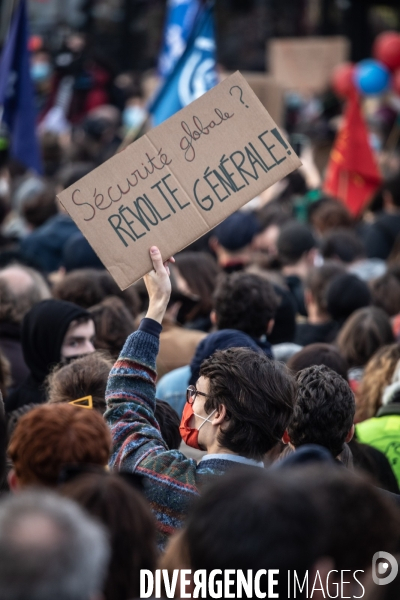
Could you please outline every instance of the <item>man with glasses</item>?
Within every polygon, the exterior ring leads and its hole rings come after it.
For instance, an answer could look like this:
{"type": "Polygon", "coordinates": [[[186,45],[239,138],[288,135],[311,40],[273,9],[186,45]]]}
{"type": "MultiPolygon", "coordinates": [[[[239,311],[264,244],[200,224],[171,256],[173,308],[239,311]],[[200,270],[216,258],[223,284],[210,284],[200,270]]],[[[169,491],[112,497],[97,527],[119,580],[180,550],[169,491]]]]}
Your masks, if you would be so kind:
{"type": "Polygon", "coordinates": [[[177,450],[169,450],[161,434],[155,415],[155,367],[162,321],[171,291],[168,263],[163,263],[158,247],[151,247],[150,254],[154,269],[144,277],[149,296],[148,311],[138,330],[129,336],[122,351],[109,376],[106,397],[108,408],[105,417],[112,431],[113,445],[110,467],[146,476],[145,492],[157,520],[160,547],[164,546],[168,536],[183,524],[191,502],[197,495],[204,482],[233,468],[243,466],[263,467],[263,457],[281,438],[292,416],[295,393],[294,379],[284,367],[250,348],[233,348],[215,353],[202,363],[199,377],[195,385],[189,387],[180,427],[181,436],[188,445],[208,452],[199,463],[187,458],[177,450]]]}

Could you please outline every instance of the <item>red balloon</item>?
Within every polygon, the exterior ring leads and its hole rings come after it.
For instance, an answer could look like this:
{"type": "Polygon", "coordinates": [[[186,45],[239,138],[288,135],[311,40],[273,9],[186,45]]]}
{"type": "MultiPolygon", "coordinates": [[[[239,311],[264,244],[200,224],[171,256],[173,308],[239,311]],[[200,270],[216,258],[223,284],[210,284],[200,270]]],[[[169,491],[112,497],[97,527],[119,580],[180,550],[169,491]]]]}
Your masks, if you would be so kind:
{"type": "Polygon", "coordinates": [[[392,88],[395,93],[400,96],[400,68],[394,72],[392,79],[392,88]]]}
{"type": "Polygon", "coordinates": [[[356,91],[356,88],[354,84],[354,75],[355,65],[352,63],[344,63],[335,67],[333,72],[331,81],[333,89],[339,97],[346,98],[356,91]]]}
{"type": "Polygon", "coordinates": [[[373,51],[373,56],[392,71],[400,67],[400,34],[391,31],[389,32],[385,32],[379,35],[374,42],[373,51]]]}

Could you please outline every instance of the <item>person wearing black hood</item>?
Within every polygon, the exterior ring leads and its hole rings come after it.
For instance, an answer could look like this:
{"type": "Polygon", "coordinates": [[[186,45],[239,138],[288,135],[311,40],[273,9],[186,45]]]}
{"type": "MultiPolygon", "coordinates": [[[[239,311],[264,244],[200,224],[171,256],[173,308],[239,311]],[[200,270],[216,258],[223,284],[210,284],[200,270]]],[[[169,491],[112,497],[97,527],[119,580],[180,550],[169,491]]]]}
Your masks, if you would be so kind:
{"type": "Polygon", "coordinates": [[[95,332],[94,323],[89,312],[70,302],[52,299],[48,299],[36,304],[25,316],[22,325],[22,344],[24,359],[30,371],[28,377],[8,396],[5,409],[9,413],[29,403],[40,404],[46,402],[46,394],[44,386],[44,382],[51,369],[61,361],[67,362],[75,357],[94,352],[94,347],[92,342],[95,332]]]}

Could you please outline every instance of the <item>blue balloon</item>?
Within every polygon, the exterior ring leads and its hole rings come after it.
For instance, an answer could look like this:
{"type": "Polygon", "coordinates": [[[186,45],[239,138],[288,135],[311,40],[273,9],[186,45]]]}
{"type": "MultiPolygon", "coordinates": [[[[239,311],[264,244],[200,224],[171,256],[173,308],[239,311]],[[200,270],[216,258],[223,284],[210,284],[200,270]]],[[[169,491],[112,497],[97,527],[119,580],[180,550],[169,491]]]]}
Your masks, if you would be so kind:
{"type": "Polygon", "coordinates": [[[390,74],[387,68],[381,63],[372,59],[366,59],[357,64],[355,70],[355,82],[360,92],[366,95],[377,95],[387,90],[390,82],[390,74]]]}

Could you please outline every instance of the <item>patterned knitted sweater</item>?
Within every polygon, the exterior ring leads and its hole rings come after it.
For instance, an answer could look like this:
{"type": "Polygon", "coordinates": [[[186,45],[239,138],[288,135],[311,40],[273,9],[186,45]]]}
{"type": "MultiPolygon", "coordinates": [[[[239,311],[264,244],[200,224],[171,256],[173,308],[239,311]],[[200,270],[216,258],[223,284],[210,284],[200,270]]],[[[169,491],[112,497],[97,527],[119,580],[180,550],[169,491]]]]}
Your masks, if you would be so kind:
{"type": "Polygon", "coordinates": [[[159,546],[163,548],[170,534],[182,526],[192,501],[198,496],[200,487],[212,477],[222,474],[238,464],[230,460],[210,458],[197,464],[195,460],[186,458],[179,450],[169,450],[161,435],[159,427],[154,415],[155,405],[155,386],[156,376],[155,365],[158,352],[161,327],[157,322],[150,319],[144,319],[141,324],[139,330],[129,336],[109,376],[106,395],[107,405],[106,420],[111,429],[113,443],[110,464],[110,468],[137,473],[146,476],[145,492],[157,522],[159,546]]]}

